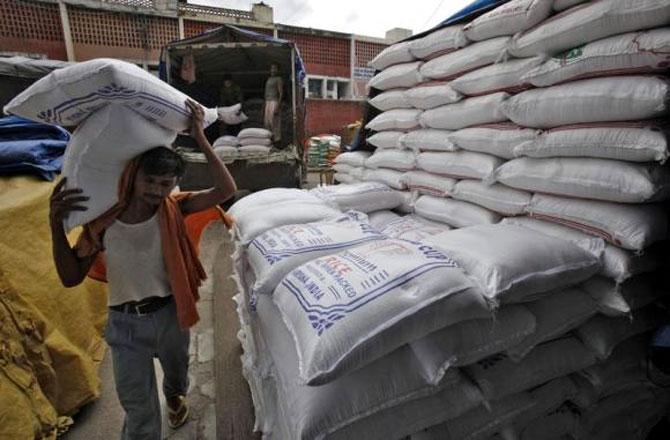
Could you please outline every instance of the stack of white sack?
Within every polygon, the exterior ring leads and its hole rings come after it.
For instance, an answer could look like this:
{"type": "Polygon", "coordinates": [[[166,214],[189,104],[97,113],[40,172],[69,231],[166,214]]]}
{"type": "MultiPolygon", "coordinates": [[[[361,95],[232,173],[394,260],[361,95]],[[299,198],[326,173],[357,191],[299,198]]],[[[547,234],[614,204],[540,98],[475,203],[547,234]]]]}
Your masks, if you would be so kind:
{"type": "MultiPolygon", "coordinates": [[[[569,0],[513,0],[463,26],[448,27],[450,34],[461,28],[468,42],[434,56],[416,56],[403,62],[416,63],[421,83],[403,85],[375,96],[371,103],[381,110],[381,123],[390,111],[420,111],[417,128],[394,128],[372,121],[370,128],[377,131],[368,142],[379,149],[411,150],[417,153],[415,170],[407,171],[403,178],[409,190],[419,193],[414,214],[458,228],[501,221],[572,242],[600,258],[601,264],[598,274],[575,289],[528,306],[538,319],[538,332],[504,354],[510,365],[529,356],[537,342],[570,334],[585,345],[598,364],[610,362],[613,369],[625,367],[609,354],[638,334],[639,348],[649,341],[649,332],[660,323],[654,306],[665,291],[654,271],[662,265],[655,248],[662,248],[668,231],[665,203],[669,197],[670,174],[664,163],[668,157],[667,110],[670,30],[670,3],[662,0],[603,0],[590,2],[569,0]]],[[[580,393],[567,407],[559,405],[536,413],[505,411],[505,405],[495,405],[489,424],[473,411],[469,432],[458,425],[423,433],[421,438],[484,438],[494,434],[524,438],[557,438],[568,435],[590,438],[626,438],[645,434],[667,407],[667,394],[639,375],[636,384],[613,374],[604,388],[591,378],[590,387],[601,386],[596,394],[581,381],[575,381],[580,393]],[[641,412],[629,415],[617,402],[625,402],[626,391],[640,397],[641,412]]],[[[401,220],[378,217],[384,225],[401,220]]],[[[420,235],[422,241],[431,241],[431,235],[420,235]]]]}
{"type": "MultiPolygon", "coordinates": [[[[503,415],[490,433],[522,411],[543,416],[578,394],[571,374],[594,365],[596,356],[575,338],[556,338],[596,314],[599,304],[574,284],[587,280],[601,268],[597,250],[603,251],[602,240],[594,239],[594,248],[586,250],[567,241],[516,226],[491,225],[449,231],[441,225],[410,216],[400,217],[380,210],[371,217],[385,218],[376,229],[363,214],[350,211],[338,218],[306,224],[284,225],[258,234],[246,245],[239,241],[236,265],[239,293],[236,298],[242,327],[243,367],[252,391],[258,427],[269,438],[398,438],[445,424],[467,434],[481,417],[488,420],[498,417],[485,408],[497,408],[503,415]],[[475,372],[480,363],[518,348],[520,361],[511,384],[502,379],[490,386],[484,379],[472,381],[462,374],[460,368],[475,372]],[[563,323],[557,310],[566,310],[571,316],[570,324],[563,323]]],[[[233,214],[254,209],[252,205],[271,211],[282,206],[277,189],[254,202],[230,209],[233,214]]]]}
{"type": "Polygon", "coordinates": [[[237,136],[225,135],[216,139],[212,145],[217,155],[223,159],[230,159],[235,158],[238,154],[239,140],[237,136]]]}
{"type": "Polygon", "coordinates": [[[356,183],[365,180],[364,176],[366,172],[365,165],[365,161],[371,154],[370,152],[362,151],[356,151],[352,152],[345,152],[338,154],[335,158],[333,168],[335,172],[334,175],[334,180],[341,183],[356,183]]]}
{"type": "MultiPolygon", "coordinates": [[[[77,126],[65,151],[62,175],[67,178],[67,187],[80,187],[89,198],[86,211],[73,211],[64,221],[68,230],[93,220],[118,202],[118,180],[130,159],[156,146],[171,147],[177,133],[189,129],[191,115],[186,103],[188,97],[136,65],[114,59],[94,59],[54,71],[41,79],[17,96],[4,107],[4,112],[40,122],[70,127],[77,126]]],[[[216,109],[205,109],[205,124],[209,125],[217,119],[216,109]]]]}
{"type": "Polygon", "coordinates": [[[237,136],[239,143],[238,152],[243,153],[255,154],[262,153],[269,153],[272,146],[272,133],[268,130],[264,128],[252,128],[254,127],[242,129],[237,136]]]}

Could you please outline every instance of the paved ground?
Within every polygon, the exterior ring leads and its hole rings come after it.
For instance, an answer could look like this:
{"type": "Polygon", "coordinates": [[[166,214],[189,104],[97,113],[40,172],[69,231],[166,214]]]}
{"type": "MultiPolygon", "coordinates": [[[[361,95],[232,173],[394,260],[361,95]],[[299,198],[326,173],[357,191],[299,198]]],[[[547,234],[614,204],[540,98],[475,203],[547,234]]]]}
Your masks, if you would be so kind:
{"type": "MultiPolygon", "coordinates": [[[[164,437],[173,440],[213,440],[217,438],[216,427],[214,366],[214,337],[212,306],[213,285],[212,268],[214,264],[214,257],[223,237],[226,232],[221,224],[214,224],[205,231],[201,243],[201,259],[209,277],[200,290],[201,299],[198,304],[201,320],[194,328],[191,335],[191,362],[190,366],[191,386],[188,397],[191,407],[191,420],[177,431],[169,430],[164,416],[164,437]]],[[[110,357],[106,356],[100,368],[100,375],[102,383],[101,397],[81,410],[75,417],[75,424],[63,438],[69,440],[119,439],[124,414],[115,393],[110,357]]],[[[158,383],[163,379],[160,365],[156,362],[158,383]]],[[[161,405],[165,408],[164,398],[161,394],[161,405]]]]}

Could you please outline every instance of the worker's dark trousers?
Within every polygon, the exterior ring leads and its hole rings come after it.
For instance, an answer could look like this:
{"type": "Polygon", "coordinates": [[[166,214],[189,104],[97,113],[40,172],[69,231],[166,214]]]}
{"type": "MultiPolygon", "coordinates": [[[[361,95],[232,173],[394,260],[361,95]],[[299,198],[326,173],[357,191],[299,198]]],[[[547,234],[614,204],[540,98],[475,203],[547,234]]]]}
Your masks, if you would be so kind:
{"type": "Polygon", "coordinates": [[[124,425],[121,435],[121,440],[161,440],[161,414],[154,367],[154,358],[158,358],[164,372],[163,389],[166,399],[179,395],[185,395],[188,389],[189,331],[181,330],[178,323],[175,304],[173,299],[169,304],[152,313],[141,316],[110,310],[105,335],[106,340],[111,349],[115,383],[118,396],[125,413],[124,425]]]}

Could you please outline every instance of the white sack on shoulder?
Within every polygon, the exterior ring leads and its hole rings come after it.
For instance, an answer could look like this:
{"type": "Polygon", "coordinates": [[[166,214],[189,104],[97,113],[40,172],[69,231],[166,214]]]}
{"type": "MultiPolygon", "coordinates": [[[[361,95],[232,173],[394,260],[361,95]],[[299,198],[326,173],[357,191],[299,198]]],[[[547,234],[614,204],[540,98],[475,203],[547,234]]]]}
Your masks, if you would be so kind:
{"type": "Polygon", "coordinates": [[[248,117],[241,110],[241,102],[232,106],[224,107],[219,107],[216,109],[219,120],[223,121],[225,124],[234,125],[240,124],[247,121],[248,117]]]}
{"type": "Polygon", "coordinates": [[[90,198],[85,203],[87,211],[72,211],[64,220],[64,226],[68,232],[75,227],[88,223],[101,215],[118,202],[118,182],[129,161],[144,152],[159,145],[170,146],[176,137],[177,132],[150,122],[123,105],[109,104],[92,114],[78,126],[72,135],[64,154],[62,176],[67,178],[67,188],[79,188],[83,190],[83,195],[90,198]]]}
{"type": "MultiPolygon", "coordinates": [[[[131,63],[114,59],[100,58],[74,64],[70,66],[55,70],[37,81],[9,102],[4,108],[5,113],[12,114],[43,123],[71,126],[77,125],[104,107],[110,104],[122,105],[163,128],[174,131],[183,131],[190,127],[191,113],[186,104],[188,96],[141,68],[131,63]]],[[[205,109],[205,127],[215,121],[218,116],[215,109],[205,109]]]]}
{"type": "Polygon", "coordinates": [[[500,104],[500,110],[511,120],[520,125],[528,127],[547,128],[577,123],[638,120],[659,117],[667,112],[668,92],[668,81],[664,78],[649,76],[624,76],[615,77],[587,79],[541,89],[532,89],[511,97],[500,104]]]}

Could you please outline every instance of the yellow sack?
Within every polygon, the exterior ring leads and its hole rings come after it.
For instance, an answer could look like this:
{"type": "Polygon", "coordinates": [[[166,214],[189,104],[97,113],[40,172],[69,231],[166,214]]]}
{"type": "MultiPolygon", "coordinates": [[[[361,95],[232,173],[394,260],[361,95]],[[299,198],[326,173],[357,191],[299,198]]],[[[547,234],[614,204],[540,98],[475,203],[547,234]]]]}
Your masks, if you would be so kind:
{"type": "Polygon", "coordinates": [[[13,357],[23,355],[24,361],[6,363],[11,366],[0,370],[0,438],[23,438],[23,435],[5,437],[5,432],[20,433],[27,429],[36,433],[29,438],[51,435],[52,431],[65,422],[56,416],[71,415],[83,405],[99,396],[100,386],[97,369],[104,353],[104,343],[101,336],[106,320],[106,291],[103,285],[87,279],[82,285],[67,289],[62,287],[52,260],[50,231],[48,223],[49,197],[54,184],[27,177],[5,178],[0,178],[0,302],[2,323],[11,322],[15,330],[11,336],[3,334],[2,341],[7,341],[13,357]],[[24,393],[24,403],[33,409],[31,418],[22,404],[5,405],[16,394],[24,393]],[[28,389],[16,383],[32,375],[36,386],[28,389]],[[45,409],[46,404],[53,406],[50,410],[45,409]]]}

